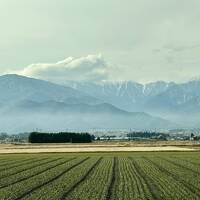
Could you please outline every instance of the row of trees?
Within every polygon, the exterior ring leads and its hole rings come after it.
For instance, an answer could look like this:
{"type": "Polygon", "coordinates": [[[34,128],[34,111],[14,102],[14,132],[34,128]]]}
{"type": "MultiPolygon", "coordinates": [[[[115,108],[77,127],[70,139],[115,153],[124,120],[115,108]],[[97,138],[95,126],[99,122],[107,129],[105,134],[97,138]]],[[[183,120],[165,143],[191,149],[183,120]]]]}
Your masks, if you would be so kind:
{"type": "Polygon", "coordinates": [[[168,136],[169,138],[169,134],[160,133],[156,132],[150,132],[146,131],[144,132],[132,132],[127,134],[127,137],[131,138],[129,139],[140,138],[158,139],[165,140],[167,139],[168,136]]]}
{"type": "Polygon", "coordinates": [[[75,133],[69,132],[51,133],[47,133],[35,132],[31,132],[29,136],[29,142],[32,143],[89,143],[93,141],[94,138],[95,137],[87,133],[75,133]]]}

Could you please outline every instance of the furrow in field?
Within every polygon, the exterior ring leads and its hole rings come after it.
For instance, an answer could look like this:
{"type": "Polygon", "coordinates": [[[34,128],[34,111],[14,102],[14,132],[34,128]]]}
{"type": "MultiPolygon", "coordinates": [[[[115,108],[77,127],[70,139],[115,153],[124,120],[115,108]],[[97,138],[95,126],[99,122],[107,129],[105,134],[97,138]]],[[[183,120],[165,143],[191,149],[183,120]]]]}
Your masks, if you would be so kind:
{"type": "MultiPolygon", "coordinates": [[[[37,188],[46,183],[46,184],[57,176],[64,171],[69,170],[67,169],[74,165],[76,165],[79,161],[80,163],[80,159],[70,158],[69,160],[68,156],[65,161],[55,164],[53,167],[49,164],[45,169],[44,168],[42,173],[40,169],[40,171],[37,175],[35,174],[33,175],[32,173],[31,177],[29,177],[23,178],[26,180],[21,180],[4,188],[0,189],[0,197],[7,200],[12,199],[12,200],[17,198],[25,193],[29,192],[30,191],[34,188],[37,188]]],[[[38,169],[33,170],[36,171],[33,173],[37,173],[38,169]]]]}
{"type": "Polygon", "coordinates": [[[109,156],[109,158],[103,158],[101,161],[92,171],[85,179],[84,181],[83,181],[72,190],[66,197],[67,200],[81,199],[84,200],[104,200],[106,195],[107,187],[112,170],[112,160],[109,156]]]}
{"type": "Polygon", "coordinates": [[[199,177],[200,173],[199,163],[199,153],[185,153],[181,152],[177,153],[170,153],[166,152],[154,153],[127,153],[101,154],[102,153],[86,154],[71,154],[48,154],[12,155],[7,155],[1,163],[4,170],[0,171],[0,200],[67,200],[117,200],[121,199],[128,200],[157,200],[162,199],[185,200],[192,199],[196,200],[200,199],[200,181],[199,177]]]}
{"type": "Polygon", "coordinates": [[[116,173],[118,169],[117,164],[117,159],[115,156],[113,159],[112,173],[111,177],[107,190],[105,197],[106,200],[115,199],[113,198],[114,194],[113,191],[114,189],[116,177],[117,173],[116,173]]]}
{"type": "Polygon", "coordinates": [[[0,166],[5,162],[14,161],[9,158],[0,158],[0,164],[1,162],[0,166]]]}
{"type": "Polygon", "coordinates": [[[18,159],[14,158],[12,160],[12,156],[11,158],[7,157],[8,158],[5,158],[1,160],[0,161],[0,167],[2,167],[6,165],[14,163],[19,162],[24,160],[24,158],[16,158],[18,159]]]}
{"type": "Polygon", "coordinates": [[[65,160],[61,162],[60,163],[60,158],[58,159],[50,160],[50,161],[43,163],[27,170],[23,171],[19,173],[14,174],[5,178],[0,179],[0,189],[10,186],[14,184],[19,183],[23,181],[31,178],[45,172],[46,171],[50,169],[56,168],[56,167],[61,165],[72,160],[76,158],[73,158],[69,160],[65,160]]]}
{"type": "Polygon", "coordinates": [[[191,164],[200,166],[200,161],[199,157],[194,156],[196,157],[193,156],[189,157],[180,156],[182,157],[178,156],[179,157],[175,156],[170,156],[170,158],[172,158],[176,160],[182,160],[186,162],[191,163],[191,164]]]}
{"type": "MultiPolygon", "coordinates": [[[[179,177],[187,183],[195,188],[200,188],[200,179],[198,177],[200,176],[196,173],[193,172],[196,171],[194,172],[200,171],[198,170],[200,169],[195,166],[193,166],[193,169],[195,170],[188,170],[188,164],[191,169],[191,164],[185,163],[184,163],[186,168],[183,167],[167,161],[165,160],[164,159],[164,163],[162,159],[155,157],[154,156],[153,161],[157,163],[162,167],[169,171],[170,173],[174,174],[178,177],[179,177]]],[[[182,164],[181,160],[177,160],[173,162],[178,162],[182,164]]],[[[169,160],[171,160],[171,158],[166,159],[169,160]]]]}
{"type": "Polygon", "coordinates": [[[197,176],[200,176],[200,172],[196,171],[194,169],[193,170],[191,166],[186,166],[186,164],[180,164],[181,160],[176,161],[178,160],[172,160],[167,158],[161,157],[159,157],[160,159],[170,163],[177,166],[178,167],[179,167],[190,172],[191,174],[191,172],[197,176]]]}
{"type": "Polygon", "coordinates": [[[117,185],[116,183],[115,186],[115,191],[114,189],[115,195],[115,199],[121,199],[121,198],[129,200],[137,200],[135,199],[145,200],[152,196],[147,186],[143,180],[139,177],[133,164],[131,159],[127,157],[119,157],[118,160],[118,172],[116,178],[117,185]]]}
{"type": "Polygon", "coordinates": [[[189,197],[194,198],[194,195],[189,192],[182,184],[174,180],[172,177],[160,170],[147,160],[146,159],[142,157],[137,158],[133,157],[136,162],[138,166],[138,170],[140,170],[140,167],[143,173],[144,171],[143,175],[141,174],[145,180],[146,177],[150,177],[147,179],[147,183],[149,179],[150,181],[148,182],[153,183],[148,186],[151,187],[152,187],[153,184],[155,186],[151,189],[155,188],[156,190],[157,191],[153,193],[156,195],[157,199],[178,199],[187,200],[188,198],[189,197]],[[177,190],[174,190],[174,188],[177,188],[177,190]]]}
{"type": "Polygon", "coordinates": [[[184,165],[190,167],[192,167],[193,170],[193,168],[197,171],[198,171],[199,174],[200,172],[200,161],[198,164],[197,159],[198,158],[193,157],[187,158],[183,157],[185,158],[181,157],[172,157],[172,155],[169,159],[174,161],[178,161],[184,165]],[[194,162],[195,161],[197,162],[194,162]]]}
{"type": "Polygon", "coordinates": [[[185,161],[191,164],[199,167],[200,169],[200,163],[194,162],[187,160],[182,160],[185,161]]]}
{"type": "Polygon", "coordinates": [[[16,198],[14,199],[16,200],[20,200],[24,198],[26,199],[26,195],[27,197],[28,195],[41,187],[42,187],[49,184],[54,181],[61,177],[62,176],[66,173],[68,172],[77,166],[82,164],[84,162],[90,158],[88,157],[85,158],[77,163],[73,165],[61,172],[59,172],[54,176],[48,180],[43,182],[43,183],[36,186],[32,188],[16,198]]]}
{"type": "Polygon", "coordinates": [[[42,160],[42,159],[46,159],[48,158],[44,158],[40,159],[42,158],[29,158],[24,160],[20,162],[19,162],[16,164],[12,164],[10,163],[9,165],[5,165],[4,168],[0,168],[0,174],[4,173],[4,171],[5,171],[16,168],[22,166],[26,166],[28,164],[32,164],[30,163],[36,162],[42,160]]]}
{"type": "MultiPolygon", "coordinates": [[[[138,192],[140,196],[138,196],[142,199],[144,196],[144,199],[148,200],[151,199],[155,199],[155,200],[157,199],[153,197],[156,195],[152,195],[152,191],[151,191],[149,186],[146,181],[141,177],[143,176],[140,176],[138,170],[136,170],[136,168],[134,164],[133,163],[134,168],[134,172],[136,177],[137,177],[138,180],[137,183],[138,181],[137,185],[138,191],[141,191],[139,192],[138,192]]],[[[136,199],[138,199],[137,197],[136,199]]]]}
{"type": "MultiPolygon", "coordinates": [[[[161,198],[161,192],[159,188],[157,186],[154,180],[146,174],[145,173],[143,170],[134,159],[135,158],[129,157],[129,160],[130,158],[132,162],[135,169],[135,173],[137,174],[140,179],[141,183],[144,182],[151,194],[151,197],[146,196],[146,199],[150,199],[157,200],[161,198]]],[[[143,186],[145,185],[141,184],[142,187],[145,187],[143,186]]],[[[145,191],[144,188],[143,190],[145,191]]],[[[146,192],[145,194],[147,194],[146,192]]]]}
{"type": "Polygon", "coordinates": [[[86,180],[89,175],[89,174],[93,172],[94,169],[95,171],[96,166],[101,162],[102,158],[101,156],[88,170],[89,171],[85,171],[87,172],[73,185],[72,186],[68,191],[64,192],[61,198],[61,200],[67,199],[67,196],[77,187],[83,182],[86,180]]]}
{"type": "Polygon", "coordinates": [[[33,168],[39,164],[41,163],[42,164],[44,162],[49,162],[45,160],[47,160],[50,158],[45,158],[43,159],[39,159],[31,162],[24,165],[23,165],[16,167],[12,168],[12,167],[8,169],[1,172],[0,173],[0,180],[4,178],[8,178],[10,176],[15,175],[22,172],[33,168]]]}
{"type": "MultiPolygon", "coordinates": [[[[120,158],[119,161],[119,169],[120,175],[118,175],[123,177],[123,182],[127,182],[127,184],[123,185],[124,187],[122,195],[125,198],[130,200],[131,199],[136,199],[140,198],[141,200],[144,199],[144,193],[141,183],[140,185],[140,180],[135,172],[135,170],[132,163],[128,158],[124,158],[120,163],[120,158]]],[[[120,195],[120,192],[119,193],[120,195]]]]}
{"type": "Polygon", "coordinates": [[[156,162],[146,157],[145,159],[150,163],[160,170],[161,171],[167,175],[172,177],[174,180],[180,183],[189,191],[198,198],[200,198],[200,189],[196,187],[193,185],[192,185],[182,178],[176,174],[171,172],[171,171],[162,166],[156,162]]]}
{"type": "Polygon", "coordinates": [[[93,156],[89,159],[88,159],[80,165],[77,166],[72,169],[68,172],[64,174],[60,177],[54,181],[45,186],[38,189],[31,193],[22,200],[36,200],[34,199],[47,200],[45,199],[52,200],[56,199],[58,200],[62,198],[63,194],[67,191],[82,178],[85,173],[94,165],[99,158],[100,157],[93,157],[93,156]],[[52,189],[53,187],[53,191],[52,189]]]}
{"type": "Polygon", "coordinates": [[[26,157],[25,159],[15,160],[9,161],[11,162],[4,163],[1,165],[0,166],[0,171],[5,170],[9,168],[9,170],[11,166],[12,167],[19,166],[25,162],[29,161],[35,158],[29,158],[27,159],[26,157]]]}

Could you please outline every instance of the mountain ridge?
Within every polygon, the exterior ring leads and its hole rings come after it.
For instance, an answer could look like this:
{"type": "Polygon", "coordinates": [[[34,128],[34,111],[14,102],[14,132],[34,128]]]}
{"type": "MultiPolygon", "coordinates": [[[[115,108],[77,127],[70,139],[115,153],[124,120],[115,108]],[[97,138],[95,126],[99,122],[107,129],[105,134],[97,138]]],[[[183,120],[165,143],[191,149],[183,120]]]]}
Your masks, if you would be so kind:
{"type": "Polygon", "coordinates": [[[199,127],[200,121],[200,79],[195,79],[187,82],[181,83],[159,81],[146,84],[142,84],[135,82],[129,81],[92,83],[90,82],[65,82],[65,85],[70,85],[73,89],[75,86],[78,90],[83,91],[89,95],[93,95],[99,99],[106,102],[110,103],[117,107],[127,111],[138,112],[145,112],[155,116],[159,116],[160,117],[176,123],[182,124],[182,126],[186,126],[190,127],[197,126],[199,127]]]}
{"type": "Polygon", "coordinates": [[[177,125],[161,118],[152,116],[143,112],[136,112],[126,111],[111,104],[89,95],[86,93],[73,88],[60,85],[38,79],[34,79],[22,76],[12,75],[0,76],[0,89],[3,98],[0,97],[0,115],[3,120],[0,121],[0,129],[7,131],[30,131],[37,127],[41,129],[58,131],[65,130],[67,127],[72,129],[77,128],[88,129],[93,127],[106,128],[114,128],[125,127],[137,129],[148,129],[175,128],[177,125]],[[26,130],[22,128],[26,126],[26,130]],[[12,97],[10,101],[8,99],[12,97]]]}

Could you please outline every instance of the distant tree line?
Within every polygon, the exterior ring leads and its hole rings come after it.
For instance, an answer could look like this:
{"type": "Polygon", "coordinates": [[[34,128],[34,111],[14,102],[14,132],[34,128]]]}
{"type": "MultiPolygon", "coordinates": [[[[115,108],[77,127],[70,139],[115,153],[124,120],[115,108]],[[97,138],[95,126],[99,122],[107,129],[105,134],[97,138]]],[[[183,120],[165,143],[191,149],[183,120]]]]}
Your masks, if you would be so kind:
{"type": "Polygon", "coordinates": [[[33,132],[29,134],[29,139],[28,139],[30,143],[89,143],[93,141],[94,140],[94,136],[87,133],[77,133],[69,132],[51,133],[45,133],[37,132],[33,132]]]}
{"type": "Polygon", "coordinates": [[[144,138],[155,139],[166,140],[167,138],[168,136],[169,138],[169,134],[160,133],[156,132],[150,132],[147,131],[143,132],[132,132],[127,134],[127,137],[131,139],[138,138],[144,138]]]}
{"type": "Polygon", "coordinates": [[[4,139],[8,138],[8,134],[6,133],[0,133],[0,140],[4,140],[4,139]]]}
{"type": "Polygon", "coordinates": [[[190,140],[200,140],[200,136],[195,136],[194,133],[191,133],[190,140]]]}

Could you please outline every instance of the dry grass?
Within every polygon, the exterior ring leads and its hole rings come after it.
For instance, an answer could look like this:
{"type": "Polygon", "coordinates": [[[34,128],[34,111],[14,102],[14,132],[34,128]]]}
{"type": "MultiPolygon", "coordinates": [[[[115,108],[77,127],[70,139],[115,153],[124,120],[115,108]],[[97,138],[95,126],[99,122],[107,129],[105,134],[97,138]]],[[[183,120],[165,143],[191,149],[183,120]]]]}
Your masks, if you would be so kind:
{"type": "Polygon", "coordinates": [[[47,153],[60,152],[120,152],[143,151],[191,151],[200,150],[200,142],[188,141],[148,141],[150,142],[145,141],[139,142],[140,141],[122,142],[117,142],[113,141],[113,142],[109,141],[111,142],[96,142],[88,144],[0,144],[0,153],[44,153],[49,152],[47,153]]]}

